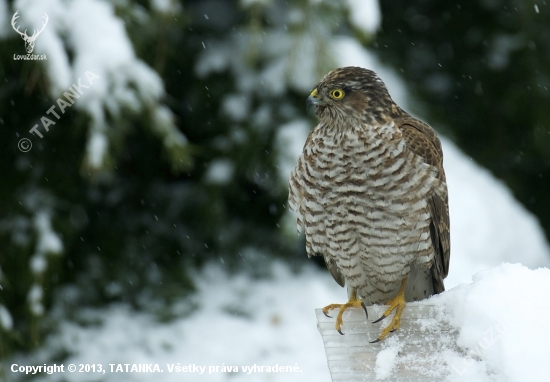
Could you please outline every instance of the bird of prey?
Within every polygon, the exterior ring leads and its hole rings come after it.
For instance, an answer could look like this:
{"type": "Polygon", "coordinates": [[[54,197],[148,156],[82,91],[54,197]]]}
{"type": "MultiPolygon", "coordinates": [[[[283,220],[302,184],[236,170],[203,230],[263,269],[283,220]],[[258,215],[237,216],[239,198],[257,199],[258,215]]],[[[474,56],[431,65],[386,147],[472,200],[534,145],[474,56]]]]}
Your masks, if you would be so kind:
{"type": "Polygon", "coordinates": [[[341,334],[342,314],[348,307],[363,307],[374,304],[386,304],[390,306],[376,323],[396,311],[393,319],[374,342],[378,342],[400,327],[400,320],[406,301],[416,301],[444,291],[443,279],[448,275],[450,252],[450,232],[447,189],[441,144],[434,130],[427,124],[409,115],[392,100],[384,84],[373,71],[358,67],[342,67],[329,72],[313,90],[307,99],[306,107],[314,106],[319,123],[310,133],[289,181],[289,207],[297,213],[298,232],[304,226],[308,258],[317,254],[323,257],[332,276],[342,287],[347,286],[349,301],[344,304],[331,304],[322,309],[326,315],[332,309],[339,308],[335,327],[341,334]]]}

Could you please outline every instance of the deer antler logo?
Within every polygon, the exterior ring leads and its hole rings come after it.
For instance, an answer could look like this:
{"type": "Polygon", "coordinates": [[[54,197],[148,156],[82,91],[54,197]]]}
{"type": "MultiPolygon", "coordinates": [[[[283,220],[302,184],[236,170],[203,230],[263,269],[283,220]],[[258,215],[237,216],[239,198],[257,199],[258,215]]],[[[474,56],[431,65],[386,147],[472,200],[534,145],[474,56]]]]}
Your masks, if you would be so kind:
{"type": "Polygon", "coordinates": [[[49,19],[47,14],[44,15],[45,20],[42,27],[38,32],[36,29],[31,37],[26,34],[27,30],[23,32],[19,32],[19,27],[16,27],[16,21],[18,17],[19,19],[18,11],[16,11],[11,20],[11,24],[14,30],[19,33],[25,42],[25,46],[27,53],[32,53],[34,48],[35,41],[45,28],[47,24],[49,19]]]}

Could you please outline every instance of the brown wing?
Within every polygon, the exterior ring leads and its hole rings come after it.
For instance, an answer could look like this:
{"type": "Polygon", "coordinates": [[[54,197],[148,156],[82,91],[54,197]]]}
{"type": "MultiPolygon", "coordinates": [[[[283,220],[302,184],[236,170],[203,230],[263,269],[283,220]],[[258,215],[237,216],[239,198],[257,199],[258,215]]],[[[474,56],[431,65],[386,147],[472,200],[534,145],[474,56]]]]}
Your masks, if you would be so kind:
{"type": "Polygon", "coordinates": [[[398,121],[398,125],[409,148],[417,155],[423,158],[426,163],[435,167],[439,170],[439,174],[438,178],[445,184],[444,192],[435,192],[429,197],[428,204],[431,216],[430,233],[435,252],[434,262],[431,269],[434,291],[434,293],[439,293],[445,290],[443,280],[448,275],[450,256],[450,227],[448,203],[448,197],[445,174],[443,167],[443,154],[440,141],[435,132],[431,127],[423,122],[409,116],[405,116],[398,121]]]}

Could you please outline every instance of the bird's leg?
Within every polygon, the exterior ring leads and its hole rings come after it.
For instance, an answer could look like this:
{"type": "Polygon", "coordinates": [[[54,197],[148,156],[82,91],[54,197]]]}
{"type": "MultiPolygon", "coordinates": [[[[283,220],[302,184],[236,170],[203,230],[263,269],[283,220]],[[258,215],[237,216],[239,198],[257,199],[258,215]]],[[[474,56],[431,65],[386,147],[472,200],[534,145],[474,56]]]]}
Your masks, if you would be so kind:
{"type": "Polygon", "coordinates": [[[387,304],[389,307],[379,319],[372,323],[376,323],[389,316],[393,310],[397,310],[391,322],[387,327],[383,329],[379,337],[370,343],[375,343],[380,341],[384,339],[390,332],[397,330],[400,326],[400,322],[402,313],[406,304],[405,301],[405,288],[407,280],[407,277],[405,276],[402,281],[398,294],[395,298],[387,302],[387,304]]]}
{"type": "Polygon", "coordinates": [[[338,332],[343,335],[344,334],[341,330],[342,322],[343,324],[342,318],[344,311],[350,307],[363,308],[366,314],[368,320],[368,313],[366,307],[364,303],[361,299],[357,299],[356,289],[354,287],[351,292],[350,297],[347,303],[343,304],[331,304],[324,307],[322,311],[328,317],[332,317],[328,315],[329,310],[335,309],[339,308],[339,312],[336,319],[335,327],[338,332]]]}

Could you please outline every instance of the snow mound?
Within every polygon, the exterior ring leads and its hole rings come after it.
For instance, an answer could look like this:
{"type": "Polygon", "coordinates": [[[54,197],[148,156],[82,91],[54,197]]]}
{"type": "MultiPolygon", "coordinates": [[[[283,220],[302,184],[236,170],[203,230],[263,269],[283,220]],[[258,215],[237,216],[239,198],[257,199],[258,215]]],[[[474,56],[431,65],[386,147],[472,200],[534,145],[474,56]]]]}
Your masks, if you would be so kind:
{"type": "MultiPolygon", "coordinates": [[[[323,344],[315,324],[314,309],[332,302],[343,302],[342,289],[336,286],[328,274],[308,266],[299,273],[292,272],[286,265],[275,263],[271,268],[271,278],[259,280],[244,274],[230,276],[218,266],[209,266],[197,276],[198,291],[191,305],[197,307],[186,317],[179,317],[167,322],[160,322],[153,315],[135,312],[124,306],[81,312],[87,323],[63,322],[57,335],[49,338],[44,346],[30,359],[11,359],[12,363],[37,365],[53,361],[60,354],[68,354],[63,364],[101,364],[108,370],[102,377],[102,381],[148,381],[159,376],[149,373],[112,373],[110,364],[158,364],[163,373],[161,381],[197,380],[206,381],[330,381],[323,344]],[[243,367],[261,366],[298,366],[299,371],[291,373],[269,372],[245,372],[243,367]],[[170,372],[170,367],[191,366],[186,372],[170,372]],[[222,366],[238,366],[238,372],[222,372],[222,366]],[[218,371],[212,371],[211,367],[219,366],[218,371]],[[199,366],[206,367],[201,375],[199,366]]],[[[475,382],[504,381],[547,381],[550,370],[546,357],[550,352],[550,303],[546,297],[550,292],[550,269],[531,270],[521,265],[506,263],[490,270],[477,273],[470,284],[461,285],[420,303],[435,304],[441,312],[425,321],[427,331],[437,338],[438,328],[450,326],[459,333],[456,343],[449,343],[449,336],[441,336],[440,351],[434,360],[419,359],[419,364],[431,364],[430,370],[414,370],[437,377],[438,381],[471,381],[475,382]]],[[[415,365],[413,360],[398,349],[405,349],[402,333],[395,332],[386,339],[376,361],[376,376],[387,381],[403,363],[415,365]]],[[[89,381],[89,373],[66,374],[70,381],[89,381]]],[[[40,374],[36,381],[55,381],[59,376],[40,374]]],[[[24,377],[15,373],[9,373],[15,379],[24,377]]]]}
{"type": "Polygon", "coordinates": [[[550,301],[546,297],[550,292],[550,269],[546,268],[531,270],[522,265],[505,263],[491,270],[480,272],[475,275],[471,284],[458,286],[447,292],[432,298],[431,301],[443,305],[450,313],[450,323],[459,330],[458,345],[466,354],[447,354],[444,359],[447,362],[451,381],[547,381],[550,374],[550,363],[546,360],[550,351],[550,301]]]}
{"type": "MultiPolygon", "coordinates": [[[[405,307],[401,328],[387,337],[382,343],[373,345],[368,342],[377,337],[381,329],[378,325],[366,321],[362,309],[356,309],[345,313],[343,329],[347,336],[339,336],[334,329],[334,319],[327,319],[319,309],[317,315],[321,334],[325,342],[327,357],[334,382],[365,379],[393,382],[406,380],[417,381],[471,381],[478,382],[501,381],[547,381],[550,374],[550,363],[544,361],[550,352],[550,327],[546,324],[550,318],[550,300],[541,297],[550,293],[550,268],[531,270],[522,265],[505,263],[497,267],[476,274],[471,284],[461,285],[441,294],[420,302],[410,303],[405,307]]],[[[382,306],[369,307],[369,317],[379,318],[386,308],[382,306]]]]}
{"type": "MultiPolygon", "coordinates": [[[[187,312],[168,322],[161,321],[154,315],[133,311],[128,306],[116,305],[106,309],[81,311],[77,322],[63,320],[59,332],[47,339],[45,345],[30,358],[21,359],[17,357],[9,361],[20,365],[54,363],[59,354],[70,354],[62,363],[67,364],[101,364],[108,370],[101,377],[101,381],[146,381],[157,380],[165,382],[188,380],[209,381],[290,381],[314,380],[318,382],[330,382],[322,341],[316,328],[314,309],[329,302],[342,300],[344,294],[327,273],[309,266],[298,273],[292,272],[287,265],[277,263],[265,266],[271,274],[269,278],[259,279],[243,274],[231,276],[218,266],[210,265],[196,275],[197,292],[190,301],[183,303],[179,310],[187,312]],[[109,364],[157,364],[165,371],[161,374],[141,373],[111,373],[109,364]],[[191,365],[207,367],[204,372],[169,372],[169,365],[182,367],[191,365]],[[299,372],[265,372],[265,366],[298,366],[299,372]],[[222,366],[238,366],[239,372],[222,372],[222,366]],[[264,366],[264,373],[259,370],[244,372],[242,367],[264,366]],[[209,366],[220,367],[209,374],[209,366]]],[[[66,373],[62,375],[69,381],[88,381],[96,375],[88,373],[66,373]]],[[[39,374],[35,381],[58,381],[59,375],[39,374]]],[[[24,374],[10,373],[10,377],[23,379],[24,374]]]]}
{"type": "Polygon", "coordinates": [[[449,203],[451,223],[451,256],[449,277],[444,281],[447,289],[464,282],[469,282],[472,275],[479,271],[499,265],[503,262],[520,262],[529,268],[550,267],[550,254],[544,233],[539,224],[537,218],[516,201],[508,188],[499,180],[492,176],[489,171],[481,167],[463,153],[452,143],[446,139],[442,139],[444,155],[444,163],[449,191],[449,203]]]}

